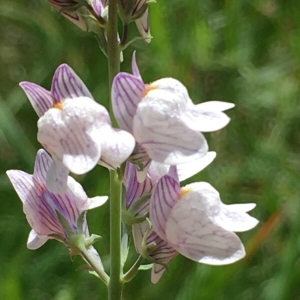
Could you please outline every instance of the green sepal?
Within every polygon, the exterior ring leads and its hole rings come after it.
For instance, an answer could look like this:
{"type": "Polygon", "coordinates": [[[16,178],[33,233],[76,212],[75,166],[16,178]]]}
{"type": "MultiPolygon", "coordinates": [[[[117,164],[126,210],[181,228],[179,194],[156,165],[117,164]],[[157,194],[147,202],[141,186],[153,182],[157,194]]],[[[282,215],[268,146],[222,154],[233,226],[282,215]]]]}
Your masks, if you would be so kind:
{"type": "Polygon", "coordinates": [[[103,238],[99,235],[93,234],[90,237],[86,238],[85,239],[85,247],[88,248],[93,245],[93,244],[103,238]]]}
{"type": "Polygon", "coordinates": [[[139,270],[148,270],[152,268],[153,266],[153,264],[149,264],[145,265],[140,265],[138,269],[139,270]]]}
{"type": "Polygon", "coordinates": [[[74,232],[67,219],[57,210],[55,210],[57,216],[60,223],[64,230],[67,234],[68,238],[69,237],[74,234],[74,232]]]}
{"type": "Polygon", "coordinates": [[[86,211],[83,211],[79,216],[77,222],[77,232],[80,234],[84,234],[84,230],[83,228],[86,215],[86,211]]]}

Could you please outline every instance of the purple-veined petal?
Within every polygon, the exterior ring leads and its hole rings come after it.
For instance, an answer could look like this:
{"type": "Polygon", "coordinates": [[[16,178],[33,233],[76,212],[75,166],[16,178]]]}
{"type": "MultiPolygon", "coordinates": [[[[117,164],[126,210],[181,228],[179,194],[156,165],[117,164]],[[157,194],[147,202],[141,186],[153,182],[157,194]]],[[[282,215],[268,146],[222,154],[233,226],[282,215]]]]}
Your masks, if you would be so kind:
{"type": "Polygon", "coordinates": [[[216,152],[210,151],[212,152],[208,152],[205,156],[200,158],[183,164],[179,164],[177,165],[177,169],[179,180],[180,182],[185,180],[191,177],[201,171],[205,168],[213,161],[216,156],[216,152]]]}
{"type": "Polygon", "coordinates": [[[106,128],[101,130],[102,139],[101,148],[101,158],[110,165],[111,165],[115,168],[119,167],[131,154],[134,149],[135,145],[135,140],[133,136],[128,132],[123,130],[111,128],[110,126],[106,126],[106,128]]]}
{"type": "Polygon", "coordinates": [[[183,255],[195,261],[207,264],[218,265],[230,264],[244,257],[245,255],[245,251],[242,243],[236,234],[227,230],[215,223],[208,217],[207,213],[200,200],[194,197],[185,196],[185,199],[182,199],[175,204],[171,212],[171,214],[166,224],[166,233],[167,239],[176,250],[183,255]]]}
{"type": "Polygon", "coordinates": [[[83,174],[91,170],[98,162],[101,154],[100,127],[107,123],[108,115],[106,109],[89,98],[81,97],[80,98],[68,99],[64,101],[62,109],[54,108],[49,110],[38,122],[38,141],[55,157],[61,159],[66,167],[72,172],[78,174],[83,174]]]}
{"type": "Polygon", "coordinates": [[[142,80],[133,75],[125,73],[119,73],[114,79],[112,87],[112,105],[114,114],[117,121],[120,127],[125,130],[132,133],[132,124],[133,118],[136,112],[138,104],[142,100],[143,94],[146,88],[142,80]]]}
{"type": "MultiPolygon", "coordinates": [[[[149,235],[145,242],[147,245],[151,243],[156,243],[157,247],[153,252],[149,254],[149,258],[155,262],[152,269],[151,279],[152,283],[157,283],[166,269],[165,268],[178,253],[175,249],[174,249],[165,241],[160,238],[156,233],[157,232],[152,231],[149,235]],[[165,264],[164,266],[160,264],[159,263],[165,264]]],[[[149,224],[146,220],[145,222],[134,224],[132,227],[132,231],[134,242],[135,247],[137,252],[141,254],[143,250],[142,245],[144,236],[149,229],[149,224]]]]}
{"type": "Polygon", "coordinates": [[[49,191],[53,193],[62,193],[66,192],[67,188],[67,184],[69,171],[68,168],[63,165],[62,161],[53,158],[53,161],[51,165],[47,174],[46,181],[46,185],[49,191]]]}
{"type": "Polygon", "coordinates": [[[42,149],[40,149],[37,154],[37,158],[35,164],[33,178],[38,182],[41,184],[46,185],[46,181],[47,175],[48,172],[52,163],[52,160],[50,156],[42,149]]]}
{"type": "Polygon", "coordinates": [[[180,186],[178,181],[171,176],[166,175],[160,179],[157,183],[150,199],[150,219],[153,227],[156,233],[164,240],[166,240],[165,231],[166,227],[166,223],[171,213],[171,211],[174,205],[179,198],[180,194],[180,186]]]}
{"type": "Polygon", "coordinates": [[[19,86],[23,89],[27,96],[30,102],[38,116],[40,117],[49,109],[54,106],[54,100],[50,92],[45,89],[42,87],[34,83],[28,82],[21,82],[19,86]]]}
{"type": "Polygon", "coordinates": [[[40,248],[43,245],[48,241],[49,237],[45,235],[39,235],[33,230],[31,230],[29,234],[28,240],[27,241],[27,245],[28,249],[33,250],[40,248]]]}
{"type": "MultiPolygon", "coordinates": [[[[127,209],[140,198],[145,195],[151,193],[155,184],[155,180],[154,182],[148,175],[142,183],[138,182],[136,170],[138,168],[133,164],[127,161],[125,172],[125,178],[124,182],[126,189],[126,205],[127,209]]],[[[147,201],[138,209],[137,214],[138,215],[142,215],[148,211],[149,201],[147,201]]]]}
{"type": "Polygon", "coordinates": [[[163,274],[166,270],[165,266],[164,265],[168,266],[173,259],[174,258],[178,255],[178,252],[171,246],[166,242],[162,240],[161,239],[161,243],[157,243],[158,247],[158,249],[154,251],[155,252],[151,254],[151,257],[155,260],[159,262],[165,264],[163,265],[156,263],[155,262],[152,269],[151,278],[151,282],[154,284],[158,282],[163,274]]]}
{"type": "MultiPolygon", "coordinates": [[[[124,183],[126,188],[126,205],[127,209],[136,201],[146,194],[150,194],[152,191],[155,183],[148,175],[146,178],[142,183],[138,182],[137,178],[136,169],[137,167],[133,164],[129,162],[127,162],[125,172],[125,178],[126,178],[124,183]]],[[[149,202],[147,200],[137,212],[138,215],[143,215],[148,209],[149,202]]]]}
{"type": "Polygon", "coordinates": [[[136,20],[135,22],[139,32],[146,42],[149,43],[151,42],[151,37],[152,39],[150,32],[150,17],[149,8],[147,8],[145,12],[142,16],[142,17],[136,20]]]}
{"type": "Polygon", "coordinates": [[[132,71],[134,76],[138,78],[142,81],[143,81],[136,61],[136,51],[133,52],[132,61],[132,71]]]}
{"type": "Polygon", "coordinates": [[[73,70],[73,69],[66,64],[61,64],[57,69],[54,74],[52,82],[51,90],[55,103],[59,103],[66,99],[82,97],[86,97],[92,99],[93,99],[91,94],[83,82],[73,70]]]}
{"type": "Polygon", "coordinates": [[[151,282],[155,284],[156,283],[157,283],[165,271],[167,266],[168,266],[171,261],[178,253],[167,241],[163,240],[159,237],[155,231],[153,231],[149,234],[146,244],[155,243],[157,248],[152,252],[150,254],[150,259],[154,262],[155,262],[152,269],[151,278],[151,282]]]}
{"type": "Polygon", "coordinates": [[[22,202],[24,203],[26,202],[28,198],[36,198],[38,197],[35,191],[33,190],[35,189],[33,180],[32,175],[26,173],[22,171],[16,170],[10,170],[6,172],[13,186],[22,202]]]}

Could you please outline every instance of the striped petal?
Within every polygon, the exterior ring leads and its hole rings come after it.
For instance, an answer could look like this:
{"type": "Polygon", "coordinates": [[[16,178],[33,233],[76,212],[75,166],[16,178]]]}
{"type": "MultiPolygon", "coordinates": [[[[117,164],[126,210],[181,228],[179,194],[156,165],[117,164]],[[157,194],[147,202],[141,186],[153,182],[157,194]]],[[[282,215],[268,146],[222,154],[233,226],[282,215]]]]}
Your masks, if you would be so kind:
{"type": "Polygon", "coordinates": [[[49,110],[38,122],[38,140],[51,154],[54,159],[62,160],[64,165],[72,172],[78,174],[83,174],[91,170],[99,161],[101,153],[101,143],[100,139],[101,126],[107,122],[108,116],[106,109],[89,98],[82,97],[66,100],[63,104],[63,109],[54,108],[49,110]]]}
{"type": "Polygon", "coordinates": [[[37,158],[35,164],[33,178],[38,182],[41,184],[46,185],[46,182],[47,174],[49,170],[52,163],[52,159],[51,158],[44,150],[40,149],[37,154],[37,158]]]}
{"type": "Polygon", "coordinates": [[[73,69],[66,64],[62,64],[56,70],[52,81],[51,92],[54,99],[55,103],[61,102],[66,99],[81,97],[87,97],[93,100],[93,98],[89,91],[83,82],[73,70],[73,69]]]}
{"type": "Polygon", "coordinates": [[[177,202],[173,209],[166,225],[166,233],[167,239],[178,252],[190,259],[199,262],[214,265],[222,265],[232,263],[244,257],[245,251],[242,243],[237,235],[212,222],[207,215],[207,213],[199,204],[196,199],[191,198],[183,200],[177,202]]]}
{"type": "Polygon", "coordinates": [[[21,82],[19,86],[23,89],[27,96],[30,102],[38,116],[41,117],[48,109],[52,108],[54,104],[54,100],[50,92],[45,89],[42,87],[34,83],[28,82],[21,82]]]}
{"type": "MultiPolygon", "coordinates": [[[[178,253],[172,246],[165,241],[160,238],[156,233],[157,232],[152,231],[147,238],[145,242],[148,246],[151,243],[155,243],[157,248],[152,252],[150,253],[148,258],[154,262],[153,269],[152,267],[151,282],[153,283],[157,283],[165,271],[167,266],[171,261],[178,253]]],[[[143,252],[143,240],[146,233],[149,229],[149,224],[146,220],[144,222],[132,225],[132,230],[134,242],[137,253],[142,254],[143,252]]]]}
{"type": "Polygon", "coordinates": [[[142,17],[136,20],[135,22],[139,32],[146,42],[149,43],[151,42],[151,37],[152,39],[150,32],[150,17],[149,8],[147,8],[145,12],[142,16],[142,17]]]}
{"type": "Polygon", "coordinates": [[[132,133],[132,124],[133,118],[136,112],[138,105],[142,99],[145,89],[145,85],[141,79],[133,75],[125,73],[119,73],[114,79],[112,87],[112,105],[114,114],[117,121],[120,127],[125,130],[132,133]]]}
{"type": "MultiPolygon", "coordinates": [[[[126,204],[127,210],[133,204],[140,198],[145,195],[151,193],[155,184],[155,180],[154,182],[148,175],[146,178],[142,183],[138,182],[137,177],[136,169],[137,169],[136,165],[133,164],[129,162],[126,163],[125,176],[125,182],[124,182],[126,189],[126,204]]],[[[137,212],[137,215],[142,215],[148,211],[149,202],[147,200],[139,209],[137,212]]]]}
{"type": "Polygon", "coordinates": [[[220,199],[219,194],[211,185],[205,182],[199,182],[190,184],[181,189],[181,200],[176,202],[167,221],[166,228],[166,237],[170,244],[181,254],[193,260],[207,264],[220,265],[232,263],[244,257],[245,253],[243,245],[239,238],[233,231],[243,231],[251,229],[257,224],[257,220],[247,215],[245,211],[254,207],[250,204],[240,206],[236,205],[232,207],[223,204],[220,199]]]}
{"type": "Polygon", "coordinates": [[[36,190],[35,192],[35,186],[34,181],[32,175],[26,173],[22,171],[16,170],[10,170],[6,172],[11,182],[21,201],[24,203],[29,199],[38,199],[39,194],[36,190]]]}
{"type": "Polygon", "coordinates": [[[166,223],[171,213],[172,207],[174,206],[180,195],[180,186],[178,180],[169,175],[166,175],[160,179],[155,187],[150,200],[150,218],[153,227],[156,233],[164,240],[166,240],[166,236],[165,232],[166,228],[166,223]]]}

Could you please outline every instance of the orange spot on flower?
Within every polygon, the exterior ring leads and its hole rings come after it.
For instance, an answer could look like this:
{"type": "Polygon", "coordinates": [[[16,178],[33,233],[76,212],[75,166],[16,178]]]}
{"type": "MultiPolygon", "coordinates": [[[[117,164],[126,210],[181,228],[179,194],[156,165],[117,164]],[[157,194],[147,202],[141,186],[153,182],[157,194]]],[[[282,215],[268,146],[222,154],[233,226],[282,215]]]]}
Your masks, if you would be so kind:
{"type": "Polygon", "coordinates": [[[59,102],[59,103],[54,104],[54,108],[56,108],[60,110],[63,110],[63,102],[59,102]]]}
{"type": "Polygon", "coordinates": [[[192,191],[192,187],[183,187],[182,189],[181,187],[180,194],[180,199],[192,191]]]}
{"type": "Polygon", "coordinates": [[[146,85],[146,88],[143,92],[143,97],[144,97],[152,90],[154,90],[158,88],[157,85],[155,85],[149,84],[151,85],[146,85]]]}

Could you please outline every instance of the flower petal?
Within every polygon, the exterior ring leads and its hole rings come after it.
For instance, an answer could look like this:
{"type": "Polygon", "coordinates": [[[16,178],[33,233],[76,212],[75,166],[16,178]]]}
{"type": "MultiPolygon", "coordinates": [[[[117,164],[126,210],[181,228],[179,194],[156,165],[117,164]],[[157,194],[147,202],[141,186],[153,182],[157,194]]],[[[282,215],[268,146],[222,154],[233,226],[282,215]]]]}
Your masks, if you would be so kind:
{"type": "Polygon", "coordinates": [[[16,170],[10,170],[6,172],[13,186],[22,202],[25,203],[28,199],[37,197],[35,190],[34,192],[35,188],[34,183],[32,175],[26,173],[22,171],[16,170]]]}
{"type": "Polygon", "coordinates": [[[236,105],[235,104],[227,102],[219,101],[206,101],[208,102],[204,102],[197,105],[196,106],[199,110],[208,111],[224,111],[232,108],[236,105]]]}
{"type": "Polygon", "coordinates": [[[41,149],[40,149],[37,154],[37,157],[35,163],[33,178],[38,182],[41,184],[46,185],[46,182],[47,174],[49,170],[52,163],[52,160],[45,150],[41,149]]]}
{"type": "Polygon", "coordinates": [[[114,114],[117,121],[120,127],[121,128],[129,132],[132,132],[132,121],[137,109],[138,104],[142,100],[143,94],[146,88],[142,80],[133,75],[125,73],[119,73],[114,79],[112,87],[112,105],[114,114]]]}
{"type": "Polygon", "coordinates": [[[172,119],[167,115],[160,114],[153,111],[150,105],[143,105],[144,103],[140,104],[134,119],[133,126],[133,132],[137,142],[145,149],[149,157],[153,160],[162,163],[172,165],[188,162],[202,157],[207,154],[208,146],[206,140],[203,135],[199,132],[191,130],[179,119],[176,120],[176,115],[172,119]]]}
{"type": "Polygon", "coordinates": [[[66,99],[82,97],[86,97],[92,99],[93,98],[89,91],[83,82],[73,70],[73,69],[66,64],[61,64],[57,69],[54,74],[52,82],[51,90],[55,103],[59,103],[66,99]]]}
{"type": "Polygon", "coordinates": [[[67,189],[67,184],[69,171],[68,168],[63,165],[62,161],[55,159],[53,159],[53,161],[51,165],[47,174],[46,183],[47,189],[53,193],[65,193],[67,189]]]}
{"type": "Polygon", "coordinates": [[[53,97],[52,97],[51,93],[42,87],[34,83],[28,82],[21,82],[19,86],[23,89],[27,96],[30,102],[38,116],[41,117],[46,111],[52,107],[53,107],[54,101],[53,97]]]}
{"type": "Polygon", "coordinates": [[[101,158],[107,163],[115,168],[119,167],[131,154],[134,149],[135,145],[135,140],[133,136],[128,132],[123,130],[111,128],[110,126],[106,126],[105,130],[101,130],[102,139],[101,148],[101,158]]]}
{"type": "Polygon", "coordinates": [[[219,130],[223,128],[229,123],[230,119],[226,114],[220,111],[207,111],[201,110],[196,106],[195,105],[194,109],[189,109],[183,117],[183,119],[189,128],[199,131],[204,132],[211,132],[219,130]]]}
{"type": "MultiPolygon", "coordinates": [[[[257,225],[259,221],[256,219],[252,217],[245,212],[241,210],[238,205],[225,205],[223,204],[219,214],[216,216],[215,221],[221,226],[225,229],[228,230],[236,232],[241,232],[249,230],[253,228],[257,225]]],[[[247,209],[249,208],[246,205],[247,209]]]]}
{"type": "Polygon", "coordinates": [[[104,10],[104,6],[101,0],[92,0],[91,4],[94,10],[98,16],[102,16],[103,10],[104,10]]]}
{"type": "Polygon", "coordinates": [[[183,255],[195,261],[213,265],[222,265],[232,263],[244,257],[245,255],[245,251],[242,243],[236,234],[223,228],[217,224],[213,223],[207,215],[207,211],[203,207],[198,199],[193,197],[182,199],[176,203],[166,224],[166,233],[167,239],[176,250],[183,255]]]}
{"type": "Polygon", "coordinates": [[[132,71],[134,76],[138,78],[142,81],[142,78],[137,64],[136,59],[136,51],[133,52],[132,61],[132,71]]]}
{"type": "Polygon", "coordinates": [[[107,202],[108,198],[108,196],[95,196],[97,197],[89,198],[89,204],[87,209],[91,209],[101,206],[107,202]]]}
{"type": "Polygon", "coordinates": [[[28,249],[33,250],[40,248],[43,245],[48,241],[49,237],[46,235],[39,235],[33,230],[31,230],[27,241],[27,245],[28,249]]]}
{"type": "Polygon", "coordinates": [[[195,160],[186,163],[180,164],[177,165],[177,169],[180,182],[185,180],[191,177],[201,171],[205,168],[213,161],[216,156],[216,152],[211,151],[213,152],[208,152],[205,156],[195,160]]]}
{"type": "MultiPolygon", "coordinates": [[[[125,172],[125,180],[124,184],[126,188],[126,208],[128,209],[136,201],[143,196],[152,192],[155,182],[148,176],[142,183],[138,182],[137,177],[136,171],[137,167],[133,164],[129,162],[127,162],[125,172]]],[[[137,212],[137,215],[143,215],[148,210],[149,202],[150,201],[146,201],[139,209],[137,212]]]]}
{"type": "Polygon", "coordinates": [[[150,19],[149,8],[147,8],[145,12],[142,16],[142,17],[138,19],[135,21],[139,32],[146,42],[149,43],[151,42],[150,25],[150,19]]]}
{"type": "Polygon", "coordinates": [[[166,175],[160,179],[155,187],[150,200],[150,218],[153,227],[158,236],[164,240],[166,240],[165,231],[166,227],[166,223],[171,213],[172,208],[176,202],[179,198],[180,188],[179,182],[171,176],[166,175]]]}
{"type": "Polygon", "coordinates": [[[83,97],[66,100],[63,104],[63,109],[54,108],[49,110],[38,122],[38,140],[51,154],[53,159],[57,158],[63,161],[64,165],[72,172],[76,174],[83,174],[91,170],[99,161],[101,153],[100,137],[101,127],[107,122],[108,114],[105,108],[88,98],[83,97]]]}

